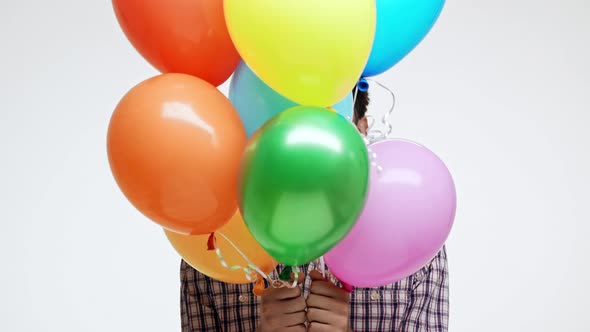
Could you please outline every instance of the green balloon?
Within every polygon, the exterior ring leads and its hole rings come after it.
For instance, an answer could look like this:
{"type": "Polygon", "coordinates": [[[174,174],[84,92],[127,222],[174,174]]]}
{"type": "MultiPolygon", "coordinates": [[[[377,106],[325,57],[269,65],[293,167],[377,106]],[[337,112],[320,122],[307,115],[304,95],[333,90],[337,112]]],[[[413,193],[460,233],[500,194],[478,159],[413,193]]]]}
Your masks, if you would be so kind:
{"type": "Polygon", "coordinates": [[[364,206],[368,188],[369,167],[368,152],[362,138],[353,125],[335,112],[319,107],[298,106],[281,113],[267,122],[250,140],[243,159],[240,184],[240,207],[246,224],[254,237],[267,252],[281,263],[293,266],[305,264],[323,255],[341,240],[352,228],[364,206]]]}

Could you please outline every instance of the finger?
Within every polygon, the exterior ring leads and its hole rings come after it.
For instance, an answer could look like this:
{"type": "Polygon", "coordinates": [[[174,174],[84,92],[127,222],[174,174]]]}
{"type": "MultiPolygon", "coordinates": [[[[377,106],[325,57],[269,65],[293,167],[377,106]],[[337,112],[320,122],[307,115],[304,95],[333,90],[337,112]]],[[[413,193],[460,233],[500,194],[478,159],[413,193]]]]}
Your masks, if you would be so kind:
{"type": "Polygon", "coordinates": [[[319,271],[315,270],[314,270],[310,272],[310,277],[312,281],[320,280],[325,281],[325,279],[323,275],[319,271]]]}
{"type": "Polygon", "coordinates": [[[311,322],[309,326],[308,332],[329,332],[334,331],[334,327],[328,324],[317,322],[311,322]]]}
{"type": "Polygon", "coordinates": [[[281,329],[281,331],[292,332],[306,332],[306,326],[303,324],[300,325],[288,327],[281,329]]]}
{"type": "Polygon", "coordinates": [[[337,313],[332,310],[327,310],[315,308],[308,308],[307,313],[307,317],[309,324],[309,331],[338,331],[349,330],[349,318],[348,313],[343,315],[337,313]]]}
{"type": "Polygon", "coordinates": [[[300,287],[288,288],[289,287],[277,288],[271,287],[266,289],[263,294],[261,298],[263,302],[281,300],[295,298],[301,296],[301,291],[300,287]]]}
{"type": "Polygon", "coordinates": [[[282,315],[281,318],[282,325],[288,327],[297,326],[305,323],[307,319],[307,316],[305,311],[301,311],[299,312],[282,315]]]}
{"type": "Polygon", "coordinates": [[[315,308],[308,308],[306,317],[309,322],[317,322],[327,324],[334,324],[338,322],[338,318],[339,316],[335,313],[331,311],[323,309],[315,308]]]}
{"type": "Polygon", "coordinates": [[[301,312],[305,310],[307,306],[305,299],[302,297],[292,299],[277,301],[276,302],[266,303],[264,304],[267,305],[272,306],[272,310],[276,312],[281,312],[279,313],[287,314],[301,312]]]}
{"type": "Polygon", "coordinates": [[[347,314],[348,310],[348,303],[343,302],[333,298],[319,295],[310,294],[307,299],[306,306],[307,304],[308,311],[313,308],[323,310],[329,310],[330,312],[334,312],[340,314],[347,314]]]}
{"type": "Polygon", "coordinates": [[[312,281],[310,289],[310,293],[325,296],[330,297],[344,301],[344,300],[348,300],[349,296],[347,292],[331,283],[331,282],[320,280],[312,281]]]}

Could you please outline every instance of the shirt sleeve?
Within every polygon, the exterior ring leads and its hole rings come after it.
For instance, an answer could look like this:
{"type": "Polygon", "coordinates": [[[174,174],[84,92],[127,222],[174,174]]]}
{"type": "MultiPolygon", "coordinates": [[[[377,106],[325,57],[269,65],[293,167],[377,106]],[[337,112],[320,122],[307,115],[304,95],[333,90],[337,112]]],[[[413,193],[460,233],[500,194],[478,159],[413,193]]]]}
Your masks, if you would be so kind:
{"type": "Polygon", "coordinates": [[[181,314],[182,332],[213,331],[222,331],[218,316],[207,288],[208,287],[206,278],[183,260],[181,264],[180,274],[181,280],[181,314]]]}
{"type": "Polygon", "coordinates": [[[444,246],[430,264],[412,277],[412,289],[409,308],[401,324],[403,332],[417,332],[421,331],[436,332],[448,332],[449,308],[449,288],[448,265],[447,260],[446,249],[444,246]]]}

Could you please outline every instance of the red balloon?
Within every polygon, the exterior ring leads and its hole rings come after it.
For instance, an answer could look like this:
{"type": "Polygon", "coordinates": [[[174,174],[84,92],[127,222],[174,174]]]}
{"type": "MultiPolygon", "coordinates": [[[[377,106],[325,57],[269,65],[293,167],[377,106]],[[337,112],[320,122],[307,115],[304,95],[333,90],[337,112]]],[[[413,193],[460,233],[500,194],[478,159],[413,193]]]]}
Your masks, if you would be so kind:
{"type": "Polygon", "coordinates": [[[113,0],[113,6],[118,20],[124,32],[132,44],[144,58],[162,73],[184,73],[199,77],[216,86],[221,84],[228,79],[238,65],[239,56],[232,42],[227,29],[223,9],[223,0],[113,0]]]}

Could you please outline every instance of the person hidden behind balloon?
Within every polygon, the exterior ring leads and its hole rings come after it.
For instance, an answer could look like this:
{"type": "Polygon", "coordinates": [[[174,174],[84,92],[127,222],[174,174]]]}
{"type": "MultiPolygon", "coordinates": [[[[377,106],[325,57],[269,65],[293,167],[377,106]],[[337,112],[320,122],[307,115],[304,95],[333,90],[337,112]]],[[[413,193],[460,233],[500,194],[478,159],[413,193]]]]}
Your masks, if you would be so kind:
{"type": "MultiPolygon", "coordinates": [[[[448,330],[449,304],[449,288],[446,250],[444,246],[428,264],[414,274],[393,284],[375,288],[357,288],[349,294],[340,283],[324,279],[319,271],[326,267],[315,261],[300,267],[299,281],[301,287],[289,288],[268,288],[257,298],[253,293],[254,284],[228,284],[213,279],[202,274],[183,261],[181,265],[181,315],[183,332],[208,331],[360,331],[424,331],[442,332],[448,330]]],[[[369,92],[357,91],[354,108],[354,122],[361,133],[366,135],[368,127],[365,115],[369,102],[369,92]]],[[[275,280],[284,266],[280,265],[270,275],[275,280]]]]}

